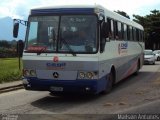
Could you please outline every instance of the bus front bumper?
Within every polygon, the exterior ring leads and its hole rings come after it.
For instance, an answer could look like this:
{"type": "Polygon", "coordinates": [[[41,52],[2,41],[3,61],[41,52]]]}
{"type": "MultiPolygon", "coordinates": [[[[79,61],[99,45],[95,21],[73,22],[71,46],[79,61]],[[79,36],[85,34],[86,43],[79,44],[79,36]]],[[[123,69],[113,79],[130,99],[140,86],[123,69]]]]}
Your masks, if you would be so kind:
{"type": "Polygon", "coordinates": [[[23,80],[23,84],[26,90],[30,90],[43,91],[49,91],[53,93],[83,93],[96,94],[104,90],[107,83],[106,77],[104,77],[104,78],[96,80],[89,80],[85,79],[81,80],[77,79],[78,80],[52,80],[32,78],[24,78],[23,80]]]}

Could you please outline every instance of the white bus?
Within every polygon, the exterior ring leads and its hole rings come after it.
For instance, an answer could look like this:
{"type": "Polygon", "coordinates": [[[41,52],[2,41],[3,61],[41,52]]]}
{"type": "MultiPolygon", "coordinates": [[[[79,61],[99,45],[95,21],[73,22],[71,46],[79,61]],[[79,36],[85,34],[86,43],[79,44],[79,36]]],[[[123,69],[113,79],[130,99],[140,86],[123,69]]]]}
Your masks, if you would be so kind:
{"type": "MultiPolygon", "coordinates": [[[[143,27],[140,25],[114,12],[112,12],[99,5],[92,5],[90,6],[63,6],[39,8],[35,9],[31,9],[30,14],[28,20],[26,36],[25,42],[25,46],[22,59],[23,61],[23,82],[25,89],[29,90],[48,91],[52,93],[86,93],[95,94],[103,92],[107,93],[111,91],[113,85],[123,79],[139,71],[143,64],[144,49],[143,34],[143,27]]],[[[14,29],[15,34],[18,32],[14,29]]],[[[14,28],[17,28],[16,23],[14,28]]]]}

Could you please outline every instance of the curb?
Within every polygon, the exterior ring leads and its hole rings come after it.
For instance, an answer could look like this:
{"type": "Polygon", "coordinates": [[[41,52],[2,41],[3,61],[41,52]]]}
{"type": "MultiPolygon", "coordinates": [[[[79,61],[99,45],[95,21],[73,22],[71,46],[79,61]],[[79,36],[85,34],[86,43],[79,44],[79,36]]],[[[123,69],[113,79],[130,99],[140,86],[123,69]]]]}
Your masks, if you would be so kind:
{"type": "Polygon", "coordinates": [[[23,84],[17,84],[19,85],[15,85],[7,87],[0,88],[0,94],[7,92],[13,91],[25,88],[23,86],[23,84]]]}

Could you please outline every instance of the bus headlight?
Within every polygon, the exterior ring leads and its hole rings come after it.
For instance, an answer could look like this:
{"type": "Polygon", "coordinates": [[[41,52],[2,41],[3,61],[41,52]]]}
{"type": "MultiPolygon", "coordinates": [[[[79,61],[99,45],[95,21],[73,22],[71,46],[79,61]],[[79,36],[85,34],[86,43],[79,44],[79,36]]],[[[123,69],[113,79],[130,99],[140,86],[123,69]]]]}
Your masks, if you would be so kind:
{"type": "Polygon", "coordinates": [[[34,70],[30,70],[30,75],[32,76],[36,76],[36,71],[34,70]]]}
{"type": "Polygon", "coordinates": [[[88,71],[90,72],[85,71],[84,73],[84,71],[80,71],[78,74],[78,79],[98,79],[98,72],[92,72],[88,71]]]}
{"type": "Polygon", "coordinates": [[[36,77],[36,71],[34,70],[24,69],[23,72],[23,76],[25,76],[36,77]]]}
{"type": "Polygon", "coordinates": [[[86,75],[87,78],[92,79],[94,78],[94,73],[92,72],[87,72],[86,75]]]}
{"type": "Polygon", "coordinates": [[[79,75],[79,76],[81,79],[85,78],[85,73],[84,72],[80,72],[79,75]]]}
{"type": "Polygon", "coordinates": [[[29,70],[23,70],[23,75],[25,76],[29,76],[30,75],[29,70]]]}

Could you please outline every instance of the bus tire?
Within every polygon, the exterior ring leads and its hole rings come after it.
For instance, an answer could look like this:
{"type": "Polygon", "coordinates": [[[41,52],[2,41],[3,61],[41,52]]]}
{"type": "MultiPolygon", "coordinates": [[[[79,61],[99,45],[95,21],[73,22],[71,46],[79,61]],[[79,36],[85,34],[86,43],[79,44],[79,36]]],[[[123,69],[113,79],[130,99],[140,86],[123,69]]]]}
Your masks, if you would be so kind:
{"type": "Polygon", "coordinates": [[[101,93],[106,94],[110,93],[111,89],[112,90],[114,79],[113,72],[111,71],[108,76],[107,79],[108,81],[106,82],[108,82],[105,87],[105,90],[101,93]]]}
{"type": "Polygon", "coordinates": [[[134,74],[134,75],[138,75],[138,73],[140,69],[140,61],[138,60],[137,64],[137,68],[134,74]]]}

